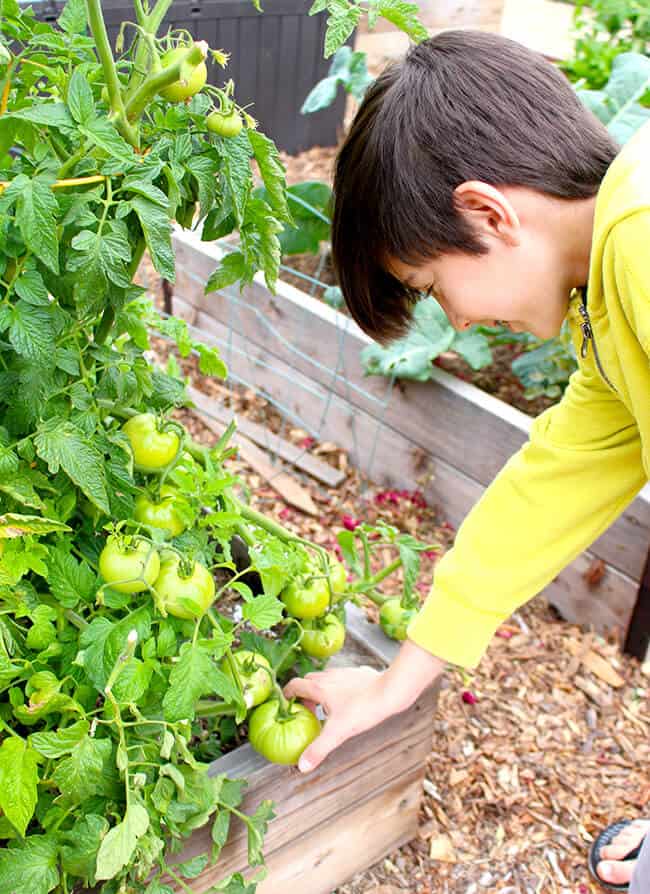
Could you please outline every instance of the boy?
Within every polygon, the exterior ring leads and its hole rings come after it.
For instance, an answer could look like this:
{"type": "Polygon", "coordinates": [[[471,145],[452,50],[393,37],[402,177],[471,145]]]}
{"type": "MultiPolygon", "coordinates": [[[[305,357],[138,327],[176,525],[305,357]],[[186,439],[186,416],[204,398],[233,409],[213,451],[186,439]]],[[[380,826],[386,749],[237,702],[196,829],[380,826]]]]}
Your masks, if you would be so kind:
{"type": "MultiPolygon", "coordinates": [[[[391,668],[380,674],[368,668],[331,670],[290,681],[286,695],[322,704],[328,717],[323,733],[303,754],[300,770],[313,769],[340,743],[410,705],[448,663],[475,667],[497,627],[596,539],[632,501],[650,474],[650,125],[642,129],[621,152],[602,124],[583,106],[562,74],[543,58],[513,42],[490,34],[448,31],[413,48],[402,62],[386,70],[368,90],[336,162],[332,249],[340,284],[352,316],[366,332],[382,342],[403,333],[415,301],[424,293],[434,294],[457,329],[498,320],[546,339],[556,335],[567,315],[580,363],[561,402],[534,421],[529,441],[506,465],[460,527],[454,548],[439,562],[431,592],[391,668]]],[[[603,852],[597,870],[600,880],[630,885],[634,894],[650,893],[650,843],[637,861],[622,859],[643,840],[648,824],[634,823],[603,852]]]]}

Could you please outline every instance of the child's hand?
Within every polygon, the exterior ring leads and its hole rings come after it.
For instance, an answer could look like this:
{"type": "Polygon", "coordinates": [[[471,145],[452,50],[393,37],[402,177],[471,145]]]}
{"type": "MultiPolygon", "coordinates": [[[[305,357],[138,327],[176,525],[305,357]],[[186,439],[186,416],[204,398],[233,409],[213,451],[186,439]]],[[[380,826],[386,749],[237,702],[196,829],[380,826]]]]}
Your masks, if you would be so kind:
{"type": "Polygon", "coordinates": [[[307,772],[317,767],[330,753],[348,739],[373,727],[401,709],[390,700],[385,683],[385,673],[366,666],[359,667],[337,668],[321,672],[309,673],[303,678],[293,678],[283,690],[287,698],[299,697],[312,711],[320,704],[327,718],[322,733],[305,751],[301,757],[298,766],[301,772],[307,772]]]}
{"type": "Polygon", "coordinates": [[[407,709],[433,681],[443,669],[444,663],[407,639],[388,670],[381,672],[366,666],[334,669],[308,674],[303,678],[293,678],[283,690],[287,698],[300,697],[312,711],[320,703],[327,717],[322,733],[305,751],[301,757],[298,766],[302,773],[314,769],[335,749],[348,739],[377,725],[392,715],[407,709]]]}

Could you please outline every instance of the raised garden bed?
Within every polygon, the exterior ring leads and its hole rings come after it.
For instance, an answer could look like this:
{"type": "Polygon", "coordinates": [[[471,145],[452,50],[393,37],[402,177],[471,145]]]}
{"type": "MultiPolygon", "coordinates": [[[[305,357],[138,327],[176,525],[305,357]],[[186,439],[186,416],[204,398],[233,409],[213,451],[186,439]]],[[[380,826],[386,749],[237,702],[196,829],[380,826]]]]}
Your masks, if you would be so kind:
{"type": "MultiPolygon", "coordinates": [[[[274,801],[276,818],[272,820],[264,843],[268,875],[256,894],[276,894],[293,885],[295,890],[312,894],[328,894],[359,872],[417,835],[419,810],[427,759],[431,750],[435,710],[440,682],[426,691],[410,709],[344,744],[309,776],[302,776],[296,769],[270,764],[256,754],[248,743],[212,763],[209,775],[227,774],[230,779],[246,778],[249,784],[242,810],[254,810],[262,800],[274,801]]],[[[369,665],[380,669],[390,663],[399,645],[387,639],[378,627],[368,622],[360,610],[349,606],[346,647],[328,665],[369,665]]],[[[192,891],[201,894],[230,872],[244,872],[248,875],[246,828],[235,821],[218,862],[191,881],[192,891]]],[[[182,862],[211,851],[209,827],[195,832],[175,861],[182,862]]]]}
{"type": "MultiPolygon", "coordinates": [[[[188,319],[205,337],[219,345],[232,374],[254,382],[325,439],[351,446],[351,459],[361,471],[387,487],[421,487],[429,499],[439,505],[445,518],[457,526],[510,456],[526,441],[532,418],[437,368],[430,383],[401,383],[393,389],[386,380],[364,377],[359,353],[370,340],[347,317],[282,281],[275,296],[268,291],[259,277],[249,289],[205,296],[204,284],[220,257],[220,246],[202,243],[197,234],[177,232],[174,237],[177,260],[174,312],[188,319]]],[[[650,540],[650,487],[646,487],[616,522],[586,551],[553,580],[543,593],[567,619],[602,630],[615,628],[628,633],[650,540]]]]}

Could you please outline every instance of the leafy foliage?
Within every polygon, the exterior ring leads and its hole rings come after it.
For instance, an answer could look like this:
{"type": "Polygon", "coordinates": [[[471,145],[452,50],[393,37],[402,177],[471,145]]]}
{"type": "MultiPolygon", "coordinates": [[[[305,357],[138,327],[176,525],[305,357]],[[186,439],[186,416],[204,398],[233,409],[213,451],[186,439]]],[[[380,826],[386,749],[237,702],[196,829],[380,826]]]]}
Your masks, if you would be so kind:
{"type": "Polygon", "coordinates": [[[609,79],[601,90],[578,90],[581,99],[607,127],[617,141],[623,144],[650,119],[650,101],[645,105],[641,104],[645,96],[650,100],[650,57],[631,52],[618,55],[613,63],[609,79]]]}
{"type": "Polygon", "coordinates": [[[340,86],[358,102],[362,101],[367,88],[373,81],[367,70],[367,55],[362,51],[353,51],[350,46],[345,45],[340,48],[335,53],[327,76],[315,85],[306,98],[301,109],[301,114],[310,114],[330,106],[335,100],[340,86]]]}
{"type": "Polygon", "coordinates": [[[363,350],[362,359],[367,373],[426,382],[431,376],[433,361],[442,353],[450,350],[457,351],[475,370],[491,362],[491,354],[487,339],[479,332],[457,332],[452,326],[443,310],[434,298],[428,297],[418,302],[415,307],[412,325],[408,334],[386,348],[374,343],[363,350]]]}
{"type": "MultiPolygon", "coordinates": [[[[650,10],[645,0],[592,0],[589,5],[581,3],[577,4],[575,16],[576,39],[573,56],[559,65],[579,87],[598,90],[604,87],[609,79],[615,59],[622,53],[632,52],[646,55],[650,54],[650,10]]],[[[645,102],[650,105],[650,94],[645,102]]]]}

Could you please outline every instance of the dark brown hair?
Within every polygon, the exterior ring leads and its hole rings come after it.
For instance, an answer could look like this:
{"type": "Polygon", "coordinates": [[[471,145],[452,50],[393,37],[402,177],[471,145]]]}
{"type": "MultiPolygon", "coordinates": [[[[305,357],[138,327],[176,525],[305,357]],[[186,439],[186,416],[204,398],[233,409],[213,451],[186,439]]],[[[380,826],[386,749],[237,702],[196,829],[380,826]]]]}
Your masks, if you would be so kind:
{"type": "Polygon", "coordinates": [[[419,293],[399,281],[384,266],[388,258],[415,265],[446,252],[483,253],[484,247],[454,205],[453,191],[460,183],[475,179],[497,186],[527,186],[557,197],[572,199],[594,196],[618,148],[602,123],[585,108],[562,73],[540,55],[507,38],[474,31],[446,31],[413,47],[403,60],[387,68],[369,88],[336,160],[332,228],[332,250],[334,265],[346,303],[354,319],[369,334],[383,342],[404,333],[419,293]]]}

